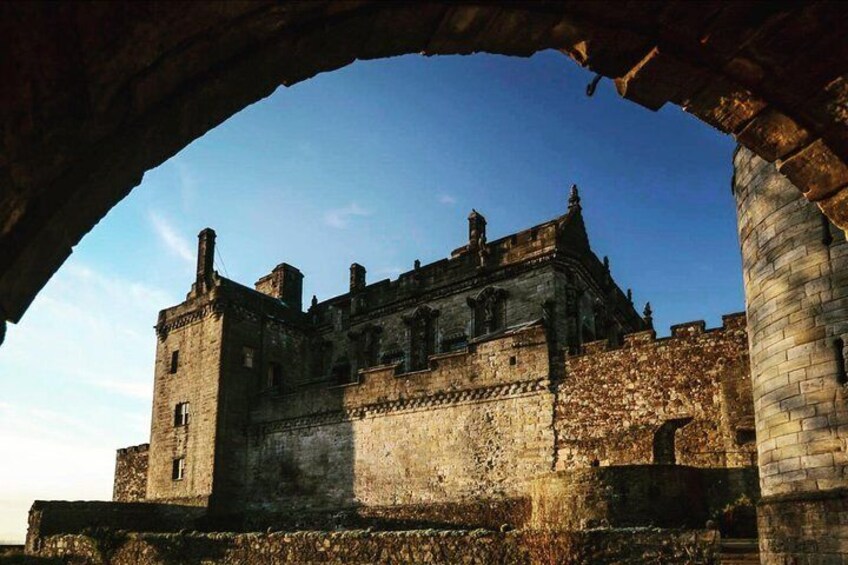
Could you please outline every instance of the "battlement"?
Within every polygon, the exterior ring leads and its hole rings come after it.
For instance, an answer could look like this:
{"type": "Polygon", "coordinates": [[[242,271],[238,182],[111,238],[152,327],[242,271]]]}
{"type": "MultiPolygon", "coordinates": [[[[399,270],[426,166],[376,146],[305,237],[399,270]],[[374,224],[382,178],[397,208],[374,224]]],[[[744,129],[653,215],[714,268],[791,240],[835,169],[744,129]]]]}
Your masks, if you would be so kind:
{"type": "Polygon", "coordinates": [[[304,425],[313,419],[323,422],[331,414],[335,417],[362,417],[367,414],[387,413],[405,409],[473,401],[545,389],[549,370],[547,344],[544,327],[538,322],[505,330],[501,334],[472,342],[463,350],[428,356],[428,367],[423,370],[399,373],[399,364],[386,364],[359,371],[353,382],[333,386],[325,382],[306,384],[293,391],[275,396],[260,395],[251,417],[253,424],[267,430],[268,423],[275,422],[281,426],[304,425]]]}
{"type": "Polygon", "coordinates": [[[671,335],[667,337],[657,338],[655,330],[647,330],[626,334],[621,345],[617,346],[611,345],[607,339],[584,343],[581,352],[570,356],[571,357],[589,356],[622,349],[634,349],[657,344],[662,344],[666,345],[675,340],[697,339],[719,333],[735,331],[745,331],[747,326],[746,315],[743,311],[722,316],[722,326],[713,328],[706,328],[706,323],[702,320],[691,321],[673,325],[670,328],[671,335]]]}
{"type": "Polygon", "coordinates": [[[124,448],[119,448],[117,451],[118,456],[122,456],[127,455],[147,452],[149,449],[149,443],[144,443],[133,446],[129,446],[124,448]]]}

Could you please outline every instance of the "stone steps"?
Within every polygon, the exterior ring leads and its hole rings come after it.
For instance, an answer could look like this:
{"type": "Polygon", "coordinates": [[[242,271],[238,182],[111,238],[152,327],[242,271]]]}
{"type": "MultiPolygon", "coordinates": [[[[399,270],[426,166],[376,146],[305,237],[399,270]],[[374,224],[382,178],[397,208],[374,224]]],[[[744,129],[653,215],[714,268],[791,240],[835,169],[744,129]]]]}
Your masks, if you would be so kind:
{"type": "Polygon", "coordinates": [[[743,538],[741,539],[723,539],[721,542],[721,549],[719,557],[719,562],[723,565],[748,565],[760,563],[758,540],[754,538],[743,538]]]}

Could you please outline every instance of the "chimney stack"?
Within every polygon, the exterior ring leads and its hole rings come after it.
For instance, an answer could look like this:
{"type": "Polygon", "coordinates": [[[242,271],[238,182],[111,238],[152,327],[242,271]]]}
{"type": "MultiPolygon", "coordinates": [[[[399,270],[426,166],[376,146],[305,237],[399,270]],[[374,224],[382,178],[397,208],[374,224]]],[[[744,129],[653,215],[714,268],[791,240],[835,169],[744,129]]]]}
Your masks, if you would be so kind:
{"type": "Polygon", "coordinates": [[[285,303],[289,307],[297,311],[302,311],[302,292],[303,274],[296,268],[286,263],[282,263],[274,268],[270,274],[263,277],[255,283],[255,289],[258,291],[278,299],[285,303]]]}
{"type": "Polygon", "coordinates": [[[213,287],[214,261],[216,233],[213,229],[207,227],[200,232],[198,236],[198,250],[196,280],[196,292],[199,294],[205,293],[213,287]]]}
{"type": "Polygon", "coordinates": [[[365,288],[366,284],[366,268],[356,262],[350,265],[350,291],[351,293],[359,291],[365,288]]]}
{"type": "Polygon", "coordinates": [[[469,247],[473,249],[478,248],[481,244],[486,242],[486,221],[485,217],[474,209],[473,208],[471,213],[468,217],[469,227],[469,247]]]}

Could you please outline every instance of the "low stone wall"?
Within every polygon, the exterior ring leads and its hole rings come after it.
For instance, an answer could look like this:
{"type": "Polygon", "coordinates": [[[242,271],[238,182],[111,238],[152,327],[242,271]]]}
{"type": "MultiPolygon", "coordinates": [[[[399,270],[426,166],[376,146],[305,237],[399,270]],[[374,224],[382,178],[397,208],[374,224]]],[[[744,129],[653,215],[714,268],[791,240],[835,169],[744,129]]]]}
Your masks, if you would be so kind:
{"type": "MultiPolygon", "coordinates": [[[[752,503],[759,499],[757,468],[737,469],[715,469],[668,465],[633,465],[627,466],[595,467],[556,472],[534,481],[531,492],[532,509],[529,525],[532,529],[579,530],[598,527],[631,527],[644,526],[701,528],[710,520],[721,521],[724,509],[745,498],[752,503]]],[[[753,512],[749,516],[753,526],[753,512]]]]}
{"type": "Polygon", "coordinates": [[[342,508],[331,510],[301,510],[282,512],[269,512],[253,511],[239,514],[223,515],[210,515],[198,522],[197,529],[204,531],[244,532],[273,530],[278,531],[371,529],[381,531],[440,529],[472,530],[480,528],[498,530],[502,528],[519,529],[527,525],[530,514],[530,497],[521,498],[465,502],[386,506],[366,506],[342,508]]]}
{"type": "Polygon", "coordinates": [[[108,562],[112,565],[148,565],[172,563],[197,563],[208,560],[221,564],[264,563],[329,564],[379,564],[412,563],[443,564],[507,564],[526,565],[544,563],[571,564],[624,564],[661,563],[668,564],[717,563],[719,539],[717,532],[707,530],[613,529],[576,532],[543,532],[441,531],[429,530],[373,533],[366,531],[251,534],[124,534],[113,532],[97,537],[78,535],[51,536],[44,541],[38,556],[72,558],[75,563],[95,563],[108,562]]]}
{"type": "Polygon", "coordinates": [[[845,563],[848,552],[848,488],[829,491],[764,497],[758,505],[757,512],[760,533],[760,552],[763,563],[845,563]]]}
{"type": "Polygon", "coordinates": [[[148,532],[174,532],[185,528],[192,529],[207,510],[200,507],[147,503],[87,502],[43,501],[35,501],[30,510],[26,546],[28,552],[35,552],[46,537],[61,534],[77,534],[90,529],[99,528],[148,532]]]}

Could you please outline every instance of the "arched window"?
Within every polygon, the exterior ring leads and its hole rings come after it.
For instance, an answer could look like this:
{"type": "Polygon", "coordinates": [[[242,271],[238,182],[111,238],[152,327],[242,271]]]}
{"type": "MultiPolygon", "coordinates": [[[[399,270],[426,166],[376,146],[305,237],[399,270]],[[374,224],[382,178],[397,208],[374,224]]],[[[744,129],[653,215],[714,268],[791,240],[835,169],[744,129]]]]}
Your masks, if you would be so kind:
{"type": "Polygon", "coordinates": [[[498,331],[506,327],[506,304],[507,292],[502,289],[497,289],[490,287],[485,289],[474,298],[467,298],[468,305],[472,308],[474,324],[474,336],[477,337],[498,331]]]}
{"type": "Polygon", "coordinates": [[[434,310],[426,306],[421,306],[414,311],[412,315],[402,318],[408,327],[409,337],[409,370],[413,371],[426,369],[428,365],[428,359],[435,351],[435,321],[439,314],[438,310],[434,310]]]}

